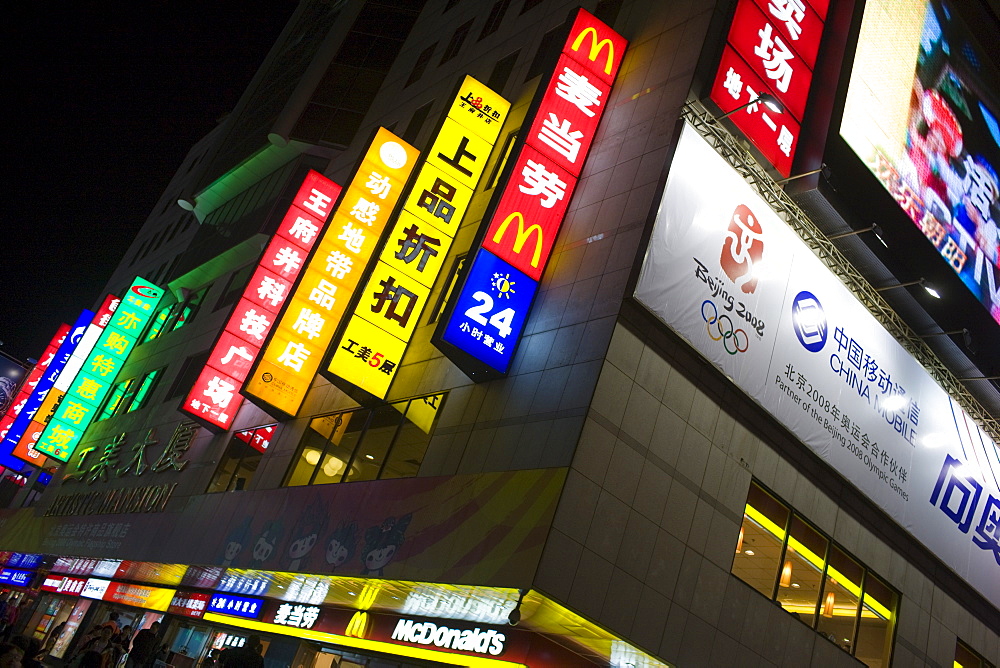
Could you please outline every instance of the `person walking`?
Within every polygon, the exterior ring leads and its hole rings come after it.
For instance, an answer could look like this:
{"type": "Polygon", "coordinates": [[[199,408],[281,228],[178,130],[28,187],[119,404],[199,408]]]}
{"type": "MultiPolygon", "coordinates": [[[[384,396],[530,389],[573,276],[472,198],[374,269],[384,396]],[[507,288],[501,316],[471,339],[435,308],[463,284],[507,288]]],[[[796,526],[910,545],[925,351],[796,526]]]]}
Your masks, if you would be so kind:
{"type": "Polygon", "coordinates": [[[152,665],[155,658],[159,637],[160,622],[153,622],[149,628],[140,630],[132,640],[126,664],[127,668],[146,668],[152,665]]]}
{"type": "Polygon", "coordinates": [[[263,668],[264,664],[261,654],[262,645],[259,636],[255,634],[247,637],[246,643],[242,647],[236,648],[229,648],[221,652],[219,656],[219,664],[220,668],[263,668]]]}

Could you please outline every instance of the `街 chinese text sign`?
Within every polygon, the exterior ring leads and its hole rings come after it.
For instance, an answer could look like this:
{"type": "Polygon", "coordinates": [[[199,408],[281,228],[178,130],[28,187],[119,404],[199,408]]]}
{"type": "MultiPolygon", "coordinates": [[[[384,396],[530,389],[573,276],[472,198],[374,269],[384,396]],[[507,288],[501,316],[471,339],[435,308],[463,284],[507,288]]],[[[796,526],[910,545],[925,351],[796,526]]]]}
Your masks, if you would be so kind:
{"type": "Polygon", "coordinates": [[[995,444],[892,337],[758,195],[689,125],[682,134],[634,296],[690,343],[817,454],[994,603],[1000,605],[1000,455],[995,444]],[[711,185],[699,177],[707,172],[714,175],[711,185]]]}
{"type": "MultiPolygon", "coordinates": [[[[449,318],[438,329],[439,340],[502,374],[508,370],[534,297],[610,95],[611,88],[625,52],[627,41],[583,9],[578,10],[549,83],[539,90],[540,100],[536,115],[524,122],[530,127],[520,148],[510,159],[505,187],[494,196],[495,206],[480,248],[474,250],[472,265],[459,292],[454,296],[449,318]]],[[[461,355],[452,359],[462,367],[461,355]]]]}

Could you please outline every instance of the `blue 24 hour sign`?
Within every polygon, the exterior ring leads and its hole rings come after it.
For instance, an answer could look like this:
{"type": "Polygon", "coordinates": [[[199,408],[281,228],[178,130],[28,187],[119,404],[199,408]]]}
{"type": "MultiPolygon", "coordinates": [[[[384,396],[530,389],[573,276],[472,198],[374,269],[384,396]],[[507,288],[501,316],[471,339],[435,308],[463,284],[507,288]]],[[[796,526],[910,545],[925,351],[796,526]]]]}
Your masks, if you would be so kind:
{"type": "Polygon", "coordinates": [[[443,334],[442,340],[454,346],[501,373],[506,373],[512,360],[539,283],[486,250],[479,249],[443,334]]]}

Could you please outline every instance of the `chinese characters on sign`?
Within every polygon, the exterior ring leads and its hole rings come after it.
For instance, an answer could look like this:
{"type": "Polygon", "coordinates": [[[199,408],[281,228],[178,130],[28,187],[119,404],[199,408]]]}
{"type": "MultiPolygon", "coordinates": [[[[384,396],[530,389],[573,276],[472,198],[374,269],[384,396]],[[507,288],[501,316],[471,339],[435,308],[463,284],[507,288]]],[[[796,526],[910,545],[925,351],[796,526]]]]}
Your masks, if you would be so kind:
{"type": "MultiPolygon", "coordinates": [[[[45,375],[49,366],[57,356],[57,351],[70,332],[70,325],[62,324],[21,387],[18,395],[8,408],[5,414],[0,420],[0,441],[5,441],[8,434],[18,416],[27,404],[30,398],[45,375]]],[[[0,443],[0,452],[9,453],[8,446],[14,448],[14,444],[0,443]]],[[[33,457],[29,456],[29,461],[36,461],[42,456],[32,449],[33,457]]],[[[0,459],[0,464],[6,465],[6,459],[0,459]]]]}
{"type": "Polygon", "coordinates": [[[14,450],[14,455],[26,461],[37,461],[41,455],[34,448],[35,444],[68,390],[80,372],[87,357],[92,351],[100,336],[111,320],[121,301],[118,297],[108,294],[94,318],[87,327],[65,366],[55,380],[52,388],[46,395],[25,433],[21,438],[14,450]]]}
{"type": "Polygon", "coordinates": [[[285,302],[289,300],[289,291],[303,269],[307,257],[319,238],[342,188],[312,169],[307,175],[264,253],[253,276],[211,352],[205,367],[182,404],[182,410],[212,427],[225,430],[229,428],[243,400],[238,389],[247,378],[254,363],[285,302]]]}
{"type": "Polygon", "coordinates": [[[777,112],[760,103],[751,104],[730,117],[783,176],[789,176],[811,85],[812,73],[818,51],[828,4],[826,0],[739,0],[711,93],[711,99],[726,113],[737,109],[765,93],[772,95],[782,104],[783,112],[777,112]]]}
{"type": "Polygon", "coordinates": [[[34,449],[60,461],[67,461],[97,413],[98,409],[110,390],[118,374],[154,312],[164,291],[144,279],[136,277],[74,379],[37,443],[34,449]]]}
{"type": "Polygon", "coordinates": [[[463,81],[406,199],[403,210],[391,227],[388,238],[344,333],[336,344],[327,372],[332,378],[339,377],[380,399],[385,397],[442,267],[444,260],[468,208],[474,192],[498,137],[510,106],[506,100],[468,75],[463,81]]]}
{"type": "Polygon", "coordinates": [[[435,343],[443,343],[446,352],[463,370],[470,355],[474,366],[484,363],[495,372],[507,373],[540,280],[610,95],[610,91],[627,46],[627,41],[582,8],[577,13],[560,57],[546,86],[540,89],[541,100],[535,118],[525,120],[531,126],[519,150],[511,156],[505,187],[493,197],[496,204],[480,249],[474,251],[472,265],[449,312],[435,333],[435,343]]]}
{"type": "Polygon", "coordinates": [[[302,276],[256,365],[246,380],[243,393],[253,401],[286,415],[297,414],[349,303],[376,249],[377,244],[417,159],[418,152],[386,129],[380,127],[338,205],[333,216],[302,276]]]}
{"type": "MultiPolygon", "coordinates": [[[[30,425],[56,380],[70,359],[73,352],[80,342],[87,327],[95,315],[92,311],[84,310],[61,342],[52,360],[45,360],[47,364],[46,372],[40,375],[29,398],[21,407],[18,415],[8,429],[0,450],[6,457],[0,459],[10,459],[9,455],[13,452],[26,434],[30,425]]],[[[28,383],[32,382],[33,378],[29,376],[28,383]]]]}

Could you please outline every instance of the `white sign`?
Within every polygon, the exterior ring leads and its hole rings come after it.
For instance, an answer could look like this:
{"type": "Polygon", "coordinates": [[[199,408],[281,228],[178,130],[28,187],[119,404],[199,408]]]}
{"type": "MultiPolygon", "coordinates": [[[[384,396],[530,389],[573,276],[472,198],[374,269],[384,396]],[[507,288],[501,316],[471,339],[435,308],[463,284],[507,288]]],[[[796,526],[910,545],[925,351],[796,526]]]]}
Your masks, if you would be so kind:
{"type": "Polygon", "coordinates": [[[89,578],[80,593],[81,596],[93,599],[101,600],[105,594],[111,582],[107,580],[93,578],[89,578]]]}
{"type": "Polygon", "coordinates": [[[390,639],[425,645],[432,644],[439,647],[488,654],[496,656],[501,654],[504,650],[505,635],[492,629],[482,630],[478,628],[471,630],[456,629],[430,622],[417,622],[404,618],[399,620],[390,639]]]}
{"type": "Polygon", "coordinates": [[[1000,608],[1000,458],[997,447],[733,169],[689,126],[684,127],[671,171],[634,296],[684,338],[820,456],[1000,608]]]}

